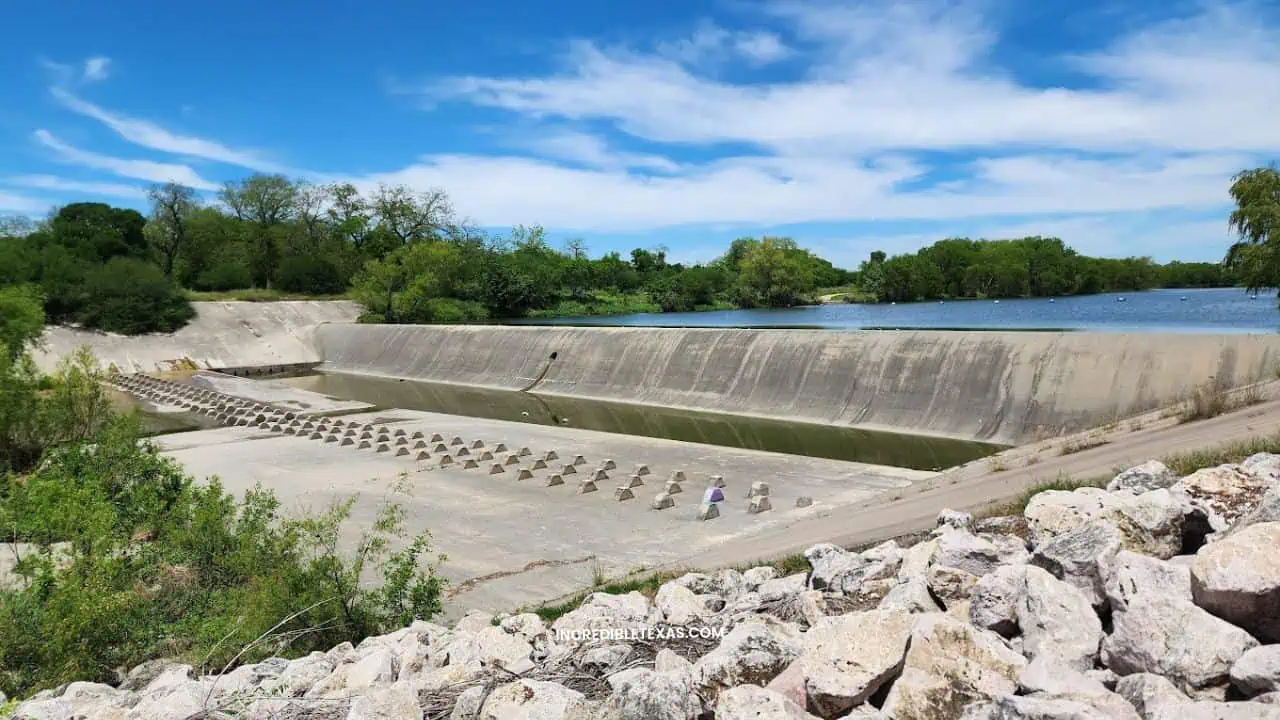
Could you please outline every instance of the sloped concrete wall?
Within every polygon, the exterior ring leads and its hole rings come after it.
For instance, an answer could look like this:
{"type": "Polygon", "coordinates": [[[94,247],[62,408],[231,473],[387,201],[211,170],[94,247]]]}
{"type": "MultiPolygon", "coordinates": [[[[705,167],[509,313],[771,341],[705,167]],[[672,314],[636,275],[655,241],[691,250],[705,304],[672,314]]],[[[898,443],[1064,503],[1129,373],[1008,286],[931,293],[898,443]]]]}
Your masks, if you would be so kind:
{"type": "Polygon", "coordinates": [[[81,345],[88,345],[104,365],[113,363],[124,371],[156,371],[187,364],[208,368],[319,362],[314,333],[322,323],[352,323],[361,311],[357,304],[344,301],[296,301],[292,302],[193,302],[198,315],[188,325],[174,333],[130,337],[61,327],[51,327],[45,332],[43,348],[36,353],[37,364],[46,371],[54,368],[60,358],[70,354],[81,345]]]}
{"type": "Polygon", "coordinates": [[[784,330],[327,325],[316,330],[323,370],[512,389],[526,388],[547,370],[533,391],[710,411],[750,414],[1007,443],[1022,442],[1040,433],[1082,429],[1174,403],[1211,378],[1231,387],[1274,377],[1280,362],[1280,335],[1234,335],[900,331],[846,332],[784,330]],[[546,367],[552,351],[558,358],[546,367]]]}

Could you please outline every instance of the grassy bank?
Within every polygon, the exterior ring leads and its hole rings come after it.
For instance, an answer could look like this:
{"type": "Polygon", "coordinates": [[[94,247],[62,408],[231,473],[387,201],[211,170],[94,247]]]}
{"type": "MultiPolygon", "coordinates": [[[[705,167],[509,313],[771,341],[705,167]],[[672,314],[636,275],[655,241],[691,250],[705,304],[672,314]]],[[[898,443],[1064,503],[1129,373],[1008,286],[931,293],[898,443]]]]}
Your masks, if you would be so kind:
{"type": "Polygon", "coordinates": [[[194,302],[222,302],[231,301],[254,302],[300,301],[324,301],[347,300],[351,299],[346,294],[332,295],[322,295],[299,293],[291,293],[269,289],[241,289],[227,291],[207,292],[188,290],[184,292],[188,300],[194,302]]]}

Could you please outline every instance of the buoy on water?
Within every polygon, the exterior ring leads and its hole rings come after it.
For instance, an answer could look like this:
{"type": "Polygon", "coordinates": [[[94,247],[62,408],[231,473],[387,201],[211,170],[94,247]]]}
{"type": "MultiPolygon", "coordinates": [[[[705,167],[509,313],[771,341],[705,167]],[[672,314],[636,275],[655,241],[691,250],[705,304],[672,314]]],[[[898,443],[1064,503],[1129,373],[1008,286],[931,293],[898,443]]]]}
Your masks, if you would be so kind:
{"type": "Polygon", "coordinates": [[[1179,300],[1184,302],[1188,300],[1187,296],[1181,296],[1179,300]]]}
{"type": "Polygon", "coordinates": [[[1122,296],[1116,298],[1116,302],[1126,302],[1126,298],[1122,296]]]}
{"type": "Polygon", "coordinates": [[[1000,302],[1000,300],[998,299],[994,300],[993,299],[993,304],[999,304],[1000,302]]]}
{"type": "Polygon", "coordinates": [[[1049,302],[1052,303],[1056,302],[1055,301],[1055,299],[1053,298],[1049,298],[1049,302]]]}

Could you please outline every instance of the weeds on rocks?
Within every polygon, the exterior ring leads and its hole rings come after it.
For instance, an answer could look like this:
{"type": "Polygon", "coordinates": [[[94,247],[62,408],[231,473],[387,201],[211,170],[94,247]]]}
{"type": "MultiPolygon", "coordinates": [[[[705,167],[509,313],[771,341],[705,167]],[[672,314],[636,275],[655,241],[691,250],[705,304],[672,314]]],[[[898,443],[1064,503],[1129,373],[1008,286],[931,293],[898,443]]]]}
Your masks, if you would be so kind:
{"type": "Polygon", "coordinates": [[[1237,463],[1256,453],[1280,453],[1280,433],[1268,436],[1259,436],[1166,457],[1163,461],[1172,471],[1179,475],[1188,475],[1199,469],[1231,463],[1237,463]]]}

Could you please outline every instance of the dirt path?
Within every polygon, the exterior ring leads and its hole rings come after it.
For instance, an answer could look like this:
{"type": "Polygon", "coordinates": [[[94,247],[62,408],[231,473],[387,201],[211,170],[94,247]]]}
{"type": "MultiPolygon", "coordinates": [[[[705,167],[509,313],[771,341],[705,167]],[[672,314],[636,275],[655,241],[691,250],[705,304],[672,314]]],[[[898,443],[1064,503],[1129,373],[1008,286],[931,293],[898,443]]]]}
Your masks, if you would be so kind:
{"type": "MultiPolygon", "coordinates": [[[[738,565],[795,554],[816,543],[828,542],[847,547],[882,540],[933,527],[937,513],[944,508],[977,510],[1014,497],[1029,487],[1066,475],[1077,478],[1099,477],[1150,460],[1252,437],[1280,432],[1280,399],[1273,399],[1213,418],[1180,424],[1176,417],[1153,414],[1117,423],[1112,428],[1024,446],[941,474],[900,495],[885,492],[883,499],[855,508],[837,508],[825,516],[803,521],[768,534],[756,536],[668,566],[668,570],[681,567],[713,568],[738,565]]],[[[1263,396],[1276,398],[1274,382],[1263,396]]]]}

